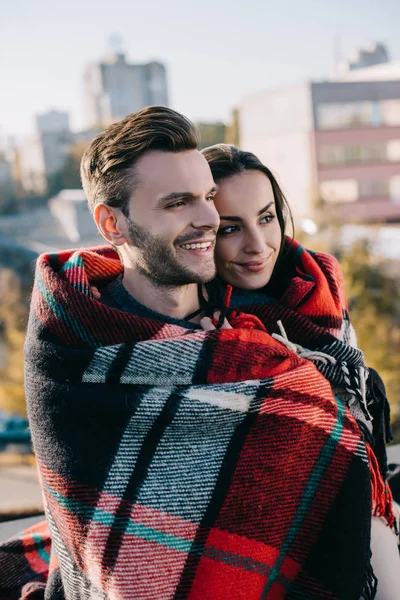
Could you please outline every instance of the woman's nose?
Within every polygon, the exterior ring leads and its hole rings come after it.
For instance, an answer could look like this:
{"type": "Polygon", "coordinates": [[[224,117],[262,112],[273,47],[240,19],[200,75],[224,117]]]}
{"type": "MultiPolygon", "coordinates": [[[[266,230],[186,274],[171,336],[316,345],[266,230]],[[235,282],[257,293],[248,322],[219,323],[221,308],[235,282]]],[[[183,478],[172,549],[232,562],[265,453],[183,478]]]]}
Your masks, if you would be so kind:
{"type": "Polygon", "coordinates": [[[257,231],[248,232],[246,237],[244,251],[248,253],[257,254],[262,254],[265,250],[265,241],[261,232],[257,231]]]}

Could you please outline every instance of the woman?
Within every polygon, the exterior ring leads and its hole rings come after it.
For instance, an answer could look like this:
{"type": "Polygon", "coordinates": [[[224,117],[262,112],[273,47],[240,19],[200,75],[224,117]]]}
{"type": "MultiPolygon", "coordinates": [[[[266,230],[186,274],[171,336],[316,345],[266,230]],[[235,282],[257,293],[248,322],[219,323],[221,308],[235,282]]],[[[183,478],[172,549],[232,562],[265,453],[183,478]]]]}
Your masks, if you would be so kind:
{"type": "MultiPolygon", "coordinates": [[[[388,421],[386,401],[379,376],[364,366],[362,354],[356,349],[356,339],[349,320],[340,269],[335,258],[319,253],[310,253],[284,235],[287,221],[292,221],[290,208],[273,174],[252,154],[224,144],[220,144],[203,150],[218,187],[215,203],[221,219],[216,248],[216,262],[219,279],[233,287],[231,307],[236,307],[259,318],[263,326],[276,338],[303,357],[311,359],[330,382],[334,392],[348,405],[367,441],[373,447],[379,463],[379,473],[385,480],[386,470],[385,437],[389,437],[388,424],[384,425],[383,411],[388,421]]],[[[375,496],[371,533],[372,566],[379,582],[377,598],[400,598],[400,568],[392,510],[389,502],[381,513],[378,507],[379,501],[375,496]],[[383,519],[377,515],[387,516],[392,529],[383,524],[383,519]]],[[[215,322],[207,317],[202,320],[202,326],[208,330],[215,328],[215,322]]],[[[235,313],[229,320],[235,322],[235,313]]],[[[224,288],[220,280],[217,285],[224,288]]],[[[230,327],[226,321],[224,327],[230,327]]]]}

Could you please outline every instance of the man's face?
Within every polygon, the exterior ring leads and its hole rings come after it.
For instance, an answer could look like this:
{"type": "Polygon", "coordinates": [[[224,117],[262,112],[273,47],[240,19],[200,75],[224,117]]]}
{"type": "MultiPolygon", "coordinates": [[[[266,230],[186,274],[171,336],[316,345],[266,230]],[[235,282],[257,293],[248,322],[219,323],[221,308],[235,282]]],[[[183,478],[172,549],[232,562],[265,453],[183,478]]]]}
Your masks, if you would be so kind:
{"type": "Polygon", "coordinates": [[[125,236],[128,241],[130,258],[137,268],[156,285],[173,287],[209,281],[215,276],[214,249],[216,233],[219,223],[219,217],[214,205],[215,185],[207,162],[197,149],[178,153],[155,151],[148,152],[139,159],[134,168],[134,189],[129,205],[129,216],[125,221],[126,229],[125,236]]]}

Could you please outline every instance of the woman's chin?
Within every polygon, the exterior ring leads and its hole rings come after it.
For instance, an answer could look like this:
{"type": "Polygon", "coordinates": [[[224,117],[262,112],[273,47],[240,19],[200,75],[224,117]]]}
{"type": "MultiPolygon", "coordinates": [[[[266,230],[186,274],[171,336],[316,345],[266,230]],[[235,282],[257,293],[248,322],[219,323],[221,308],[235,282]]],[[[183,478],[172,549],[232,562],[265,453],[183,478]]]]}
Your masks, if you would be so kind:
{"type": "Polygon", "coordinates": [[[266,286],[270,280],[272,272],[271,266],[267,264],[265,268],[258,272],[247,270],[241,266],[237,266],[228,268],[224,267],[217,262],[217,272],[220,278],[233,287],[245,290],[259,290],[266,286]]]}
{"type": "Polygon", "coordinates": [[[233,286],[245,290],[258,290],[264,288],[268,283],[270,281],[271,275],[270,273],[264,274],[259,274],[253,274],[248,277],[236,277],[233,281],[233,278],[231,282],[227,281],[229,283],[233,286]]]}

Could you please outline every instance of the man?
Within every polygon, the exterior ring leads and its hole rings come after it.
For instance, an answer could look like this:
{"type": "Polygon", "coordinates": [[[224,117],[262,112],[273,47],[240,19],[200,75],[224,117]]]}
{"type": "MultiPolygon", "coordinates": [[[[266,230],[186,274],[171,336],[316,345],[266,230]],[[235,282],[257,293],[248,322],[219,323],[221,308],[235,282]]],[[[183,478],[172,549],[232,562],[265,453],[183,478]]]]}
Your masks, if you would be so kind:
{"type": "Polygon", "coordinates": [[[156,313],[169,317],[166,321],[181,321],[199,308],[198,285],[210,280],[215,276],[214,248],[219,219],[213,200],[216,190],[207,161],[198,150],[198,135],[193,125],[183,116],[167,108],[151,107],[128,117],[98,136],[83,155],[81,171],[83,185],[98,228],[105,239],[118,249],[124,267],[123,278],[108,294],[103,291],[102,298],[106,302],[110,293],[116,301],[122,303],[124,308],[154,317],[156,313]],[[153,133],[159,126],[160,134],[153,133]]]}
{"type": "Polygon", "coordinates": [[[128,600],[228,600],[294,597],[359,598],[367,582],[370,590],[368,535],[358,535],[370,520],[369,469],[359,448],[360,432],[331,393],[330,386],[314,367],[260,329],[247,330],[236,317],[237,328],[206,332],[199,330],[201,286],[215,276],[213,250],[219,220],[212,201],[216,189],[206,162],[197,150],[197,134],[188,119],[166,108],[152,107],[131,115],[96,137],[82,159],[82,181],[99,230],[111,246],[42,256],[38,259],[25,352],[27,405],[52,541],[49,566],[46,543],[32,533],[0,553],[0,596],[4,600],[21,596],[25,598],[128,600]],[[356,535],[348,536],[349,521],[341,517],[345,508],[356,535]],[[24,564],[24,549],[36,548],[24,564]],[[93,286],[101,290],[100,300],[93,295],[93,286]],[[9,566],[10,555],[15,556],[14,569],[9,566]]]}

